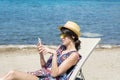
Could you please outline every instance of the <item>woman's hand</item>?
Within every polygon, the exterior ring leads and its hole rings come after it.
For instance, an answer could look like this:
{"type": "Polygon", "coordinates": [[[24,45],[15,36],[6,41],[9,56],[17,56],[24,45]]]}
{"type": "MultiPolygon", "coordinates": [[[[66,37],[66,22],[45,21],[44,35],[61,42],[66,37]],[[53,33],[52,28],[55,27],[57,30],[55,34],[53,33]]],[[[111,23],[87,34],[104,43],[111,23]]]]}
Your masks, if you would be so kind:
{"type": "Polygon", "coordinates": [[[38,42],[37,47],[37,48],[39,52],[39,54],[48,54],[46,53],[52,54],[56,54],[56,51],[47,47],[43,45],[40,45],[38,42]]]}
{"type": "Polygon", "coordinates": [[[41,46],[38,42],[37,47],[37,48],[39,52],[39,54],[43,54],[46,53],[45,47],[42,45],[41,46]]]}

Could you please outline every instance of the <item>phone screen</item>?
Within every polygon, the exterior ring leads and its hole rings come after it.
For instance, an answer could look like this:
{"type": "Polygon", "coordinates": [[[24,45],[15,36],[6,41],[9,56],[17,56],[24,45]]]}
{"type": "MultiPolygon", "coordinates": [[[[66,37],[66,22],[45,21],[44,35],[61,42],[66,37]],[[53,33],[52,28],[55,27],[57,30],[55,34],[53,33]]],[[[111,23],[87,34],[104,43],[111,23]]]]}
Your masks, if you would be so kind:
{"type": "Polygon", "coordinates": [[[41,40],[38,36],[38,42],[41,46],[41,40]]]}

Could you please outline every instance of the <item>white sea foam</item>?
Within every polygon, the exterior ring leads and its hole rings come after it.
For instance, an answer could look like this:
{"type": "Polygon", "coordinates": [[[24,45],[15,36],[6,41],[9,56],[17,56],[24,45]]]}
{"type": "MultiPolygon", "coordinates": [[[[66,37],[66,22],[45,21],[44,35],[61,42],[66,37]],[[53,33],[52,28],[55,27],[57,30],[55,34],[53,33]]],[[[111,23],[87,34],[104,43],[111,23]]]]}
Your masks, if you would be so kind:
{"type": "Polygon", "coordinates": [[[97,48],[101,48],[110,49],[114,47],[113,45],[98,45],[97,48]]]}
{"type": "MultiPolygon", "coordinates": [[[[22,49],[35,49],[36,47],[36,45],[0,45],[0,50],[5,49],[15,49],[13,50],[22,49]]],[[[120,45],[116,45],[104,44],[98,44],[96,47],[96,48],[105,49],[118,48],[120,48],[120,45]]],[[[58,45],[44,45],[50,48],[56,49],[58,45]]]]}
{"type": "Polygon", "coordinates": [[[96,33],[84,32],[83,31],[82,35],[88,37],[98,37],[103,36],[103,35],[96,33]]]}
{"type": "Polygon", "coordinates": [[[116,45],[104,44],[100,44],[95,47],[97,48],[106,49],[119,48],[120,48],[120,45],[116,45]]]}
{"type": "MultiPolygon", "coordinates": [[[[15,49],[27,49],[36,48],[38,46],[34,45],[0,45],[0,49],[4,49],[2,48],[6,49],[4,48],[10,49],[8,48],[12,49],[10,48],[15,49]]],[[[56,48],[56,45],[44,45],[51,48],[56,48]]]]}
{"type": "Polygon", "coordinates": [[[27,48],[35,48],[37,46],[35,45],[0,45],[0,49],[3,48],[16,48],[20,49],[27,48]]]}

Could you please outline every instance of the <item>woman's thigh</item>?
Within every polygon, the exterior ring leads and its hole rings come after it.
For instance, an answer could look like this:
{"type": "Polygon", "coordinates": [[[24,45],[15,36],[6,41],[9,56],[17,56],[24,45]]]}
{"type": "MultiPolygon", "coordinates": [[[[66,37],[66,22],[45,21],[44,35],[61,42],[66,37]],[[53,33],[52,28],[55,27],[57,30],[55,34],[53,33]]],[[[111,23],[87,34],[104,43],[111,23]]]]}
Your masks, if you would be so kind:
{"type": "Polygon", "coordinates": [[[39,80],[39,78],[34,75],[23,72],[19,71],[13,71],[14,79],[17,80],[39,80]]]}

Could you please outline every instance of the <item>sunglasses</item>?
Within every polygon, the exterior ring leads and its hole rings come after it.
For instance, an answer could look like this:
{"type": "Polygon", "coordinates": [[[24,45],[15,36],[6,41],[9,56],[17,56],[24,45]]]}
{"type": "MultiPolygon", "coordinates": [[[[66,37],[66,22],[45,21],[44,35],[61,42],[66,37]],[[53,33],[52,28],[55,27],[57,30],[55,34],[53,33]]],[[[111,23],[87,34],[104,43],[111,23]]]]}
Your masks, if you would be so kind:
{"type": "Polygon", "coordinates": [[[63,33],[62,34],[61,32],[60,37],[62,40],[63,38],[67,37],[67,35],[63,33]]]}

